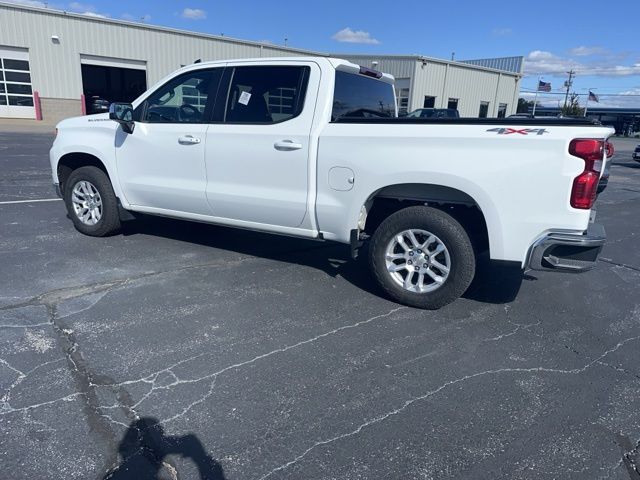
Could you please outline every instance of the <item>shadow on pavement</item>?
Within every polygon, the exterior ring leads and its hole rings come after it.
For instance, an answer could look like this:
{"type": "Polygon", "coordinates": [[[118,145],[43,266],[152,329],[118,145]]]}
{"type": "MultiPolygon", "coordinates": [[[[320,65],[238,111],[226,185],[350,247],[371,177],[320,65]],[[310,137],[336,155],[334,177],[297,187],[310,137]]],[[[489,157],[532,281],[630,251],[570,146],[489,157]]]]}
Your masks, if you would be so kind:
{"type": "Polygon", "coordinates": [[[130,425],[119,446],[119,452],[121,459],[121,464],[116,468],[105,475],[103,480],[135,480],[170,479],[179,478],[179,472],[165,460],[168,455],[179,455],[194,462],[198,470],[201,480],[225,480],[224,473],[220,464],[208,455],[200,441],[195,435],[175,436],[166,436],[163,428],[155,418],[143,417],[130,425]]]}
{"type": "Polygon", "coordinates": [[[640,169],[640,162],[635,161],[625,162],[618,161],[614,161],[612,165],[615,166],[620,166],[633,169],[640,169]]]}
{"type": "Polygon", "coordinates": [[[524,275],[519,265],[513,265],[501,263],[491,262],[486,253],[479,255],[475,278],[463,297],[464,298],[484,303],[497,304],[502,304],[511,302],[515,299],[519,292],[523,279],[532,280],[536,280],[535,277],[524,275]]]}
{"type": "MultiPolygon", "coordinates": [[[[321,270],[331,277],[340,276],[358,288],[377,296],[384,295],[370,275],[366,259],[366,249],[361,250],[358,260],[351,260],[349,246],[330,242],[322,242],[225,227],[145,215],[141,215],[137,220],[123,223],[123,235],[146,235],[162,237],[257,257],[311,267],[321,270]]],[[[517,295],[523,279],[522,271],[518,268],[492,263],[486,256],[479,259],[476,277],[464,297],[478,302],[499,304],[511,302],[517,295]]]]}

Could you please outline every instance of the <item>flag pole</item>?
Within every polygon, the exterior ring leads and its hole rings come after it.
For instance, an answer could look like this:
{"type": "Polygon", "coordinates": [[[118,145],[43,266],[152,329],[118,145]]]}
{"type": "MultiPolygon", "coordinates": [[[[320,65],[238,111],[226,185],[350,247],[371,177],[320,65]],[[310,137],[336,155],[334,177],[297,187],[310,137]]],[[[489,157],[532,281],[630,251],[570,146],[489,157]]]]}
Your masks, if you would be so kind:
{"type": "Polygon", "coordinates": [[[586,118],[587,114],[589,100],[591,92],[592,91],[588,90],[587,97],[585,105],[584,114],[583,116],[586,118]]]}
{"type": "MultiPolygon", "coordinates": [[[[585,105],[584,117],[586,118],[587,114],[588,105],[592,90],[596,89],[598,88],[589,88],[588,91],[587,95],[587,99],[585,105]]],[[[595,95],[594,93],[595,100],[598,104],[599,103],[599,99],[595,95]]]]}
{"type": "Polygon", "coordinates": [[[536,86],[534,101],[533,110],[532,114],[535,118],[535,114],[537,102],[537,98],[540,84],[541,78],[541,76],[539,76],[538,79],[536,86]]]}

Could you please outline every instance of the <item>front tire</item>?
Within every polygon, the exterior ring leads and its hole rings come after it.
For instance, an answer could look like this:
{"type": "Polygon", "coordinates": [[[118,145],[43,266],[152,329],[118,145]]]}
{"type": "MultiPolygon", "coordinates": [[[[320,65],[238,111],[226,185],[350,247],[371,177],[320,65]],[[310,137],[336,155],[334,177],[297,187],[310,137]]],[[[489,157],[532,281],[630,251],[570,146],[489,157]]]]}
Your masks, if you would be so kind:
{"type": "Polygon", "coordinates": [[[369,252],[370,267],[379,285],[390,297],[398,302],[409,306],[426,309],[438,309],[460,297],[467,289],[473,280],[476,262],[473,246],[464,228],[451,216],[439,210],[424,206],[415,206],[403,209],[391,215],[381,223],[372,236],[369,252]]]}
{"type": "Polygon", "coordinates": [[[86,235],[100,237],[111,235],[117,232],[120,228],[117,200],[110,181],[106,173],[102,170],[93,166],[84,166],[73,171],[65,183],[64,190],[64,199],[68,213],[76,229],[86,235]]]}

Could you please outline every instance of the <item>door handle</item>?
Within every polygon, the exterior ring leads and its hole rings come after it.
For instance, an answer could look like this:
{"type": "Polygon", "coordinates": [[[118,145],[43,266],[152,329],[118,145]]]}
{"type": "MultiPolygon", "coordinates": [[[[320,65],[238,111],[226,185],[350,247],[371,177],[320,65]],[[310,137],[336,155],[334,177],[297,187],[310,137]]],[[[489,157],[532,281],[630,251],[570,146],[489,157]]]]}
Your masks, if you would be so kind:
{"type": "Polygon", "coordinates": [[[275,143],[274,146],[275,149],[281,151],[288,151],[299,150],[303,148],[302,144],[300,143],[294,143],[293,141],[289,140],[283,140],[275,143]]]}
{"type": "Polygon", "coordinates": [[[201,142],[200,138],[195,137],[191,135],[185,135],[178,137],[178,143],[182,145],[189,145],[198,144],[201,142]]]}

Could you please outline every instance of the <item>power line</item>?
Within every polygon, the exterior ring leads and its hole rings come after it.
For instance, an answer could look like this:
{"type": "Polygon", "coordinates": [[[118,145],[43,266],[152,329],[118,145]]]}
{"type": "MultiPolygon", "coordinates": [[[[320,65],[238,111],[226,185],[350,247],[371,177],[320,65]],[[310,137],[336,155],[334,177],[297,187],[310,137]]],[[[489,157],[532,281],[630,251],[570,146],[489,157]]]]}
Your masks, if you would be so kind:
{"type": "MultiPolygon", "coordinates": [[[[599,93],[598,96],[617,97],[640,97],[640,94],[623,94],[603,93],[599,93]]],[[[552,95],[565,95],[565,92],[545,92],[540,94],[541,96],[552,95]]],[[[535,93],[535,90],[527,90],[521,89],[521,93],[535,93]]],[[[577,96],[588,96],[588,93],[576,93],[577,96]]]]}

